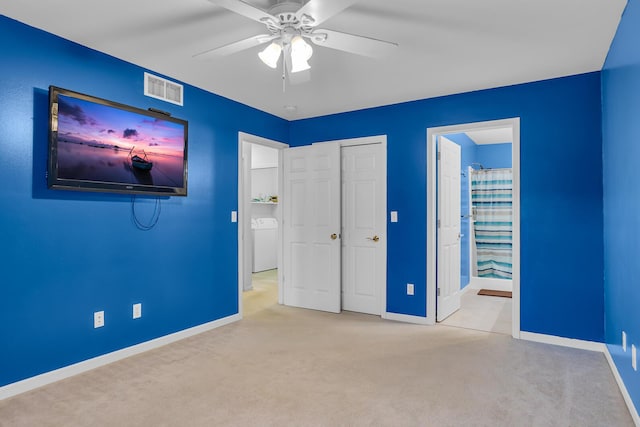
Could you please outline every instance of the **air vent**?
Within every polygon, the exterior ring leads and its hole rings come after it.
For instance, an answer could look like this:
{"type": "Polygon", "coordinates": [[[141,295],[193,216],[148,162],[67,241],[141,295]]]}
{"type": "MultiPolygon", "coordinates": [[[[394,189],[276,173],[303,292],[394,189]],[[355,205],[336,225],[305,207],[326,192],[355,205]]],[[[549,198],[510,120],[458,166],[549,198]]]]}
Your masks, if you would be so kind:
{"type": "Polygon", "coordinates": [[[145,72],[144,75],[144,94],[147,96],[163,100],[178,105],[183,105],[183,87],[182,85],[165,79],[145,72]]]}

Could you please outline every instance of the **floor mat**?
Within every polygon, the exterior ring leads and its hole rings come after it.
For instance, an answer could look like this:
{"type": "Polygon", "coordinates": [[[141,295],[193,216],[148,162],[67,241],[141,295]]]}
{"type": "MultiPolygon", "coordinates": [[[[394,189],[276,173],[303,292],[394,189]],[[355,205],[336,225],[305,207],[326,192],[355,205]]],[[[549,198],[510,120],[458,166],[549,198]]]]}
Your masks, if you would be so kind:
{"type": "Polygon", "coordinates": [[[491,289],[482,289],[478,291],[477,295],[494,296],[499,297],[512,298],[512,292],[510,291],[490,290],[491,289]]]}

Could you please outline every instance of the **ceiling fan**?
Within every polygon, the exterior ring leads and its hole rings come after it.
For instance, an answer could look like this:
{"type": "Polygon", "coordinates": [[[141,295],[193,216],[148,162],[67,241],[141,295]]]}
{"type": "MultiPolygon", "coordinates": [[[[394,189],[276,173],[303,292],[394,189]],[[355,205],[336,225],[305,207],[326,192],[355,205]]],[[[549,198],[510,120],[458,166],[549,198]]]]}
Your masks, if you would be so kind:
{"type": "Polygon", "coordinates": [[[358,0],[310,0],[306,2],[290,0],[281,1],[265,11],[242,0],[208,0],[212,3],[265,25],[268,32],[199,53],[193,57],[204,58],[228,55],[270,42],[268,46],[257,55],[270,68],[277,68],[281,55],[283,59],[283,78],[286,69],[289,75],[310,69],[308,62],[314,49],[304,39],[309,40],[315,45],[370,57],[383,57],[399,45],[395,43],[327,29],[316,28],[320,24],[354,4],[358,0]]]}

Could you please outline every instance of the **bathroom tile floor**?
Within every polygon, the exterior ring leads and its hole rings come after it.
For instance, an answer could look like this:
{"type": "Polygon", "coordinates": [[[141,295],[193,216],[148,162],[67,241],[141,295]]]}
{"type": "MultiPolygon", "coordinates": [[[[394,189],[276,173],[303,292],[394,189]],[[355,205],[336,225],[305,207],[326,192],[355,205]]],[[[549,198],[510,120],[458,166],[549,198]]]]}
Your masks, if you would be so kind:
{"type": "Polygon", "coordinates": [[[511,335],[512,319],[512,299],[510,298],[477,295],[478,289],[469,289],[461,295],[461,308],[442,322],[442,325],[459,327],[476,330],[511,335]]]}

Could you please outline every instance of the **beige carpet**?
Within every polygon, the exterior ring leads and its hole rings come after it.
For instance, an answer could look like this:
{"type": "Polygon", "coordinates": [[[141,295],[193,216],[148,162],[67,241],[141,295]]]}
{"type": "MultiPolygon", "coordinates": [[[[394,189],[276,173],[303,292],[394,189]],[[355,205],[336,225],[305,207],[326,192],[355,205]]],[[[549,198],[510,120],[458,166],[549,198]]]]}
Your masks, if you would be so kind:
{"type": "Polygon", "coordinates": [[[338,315],[272,305],[248,315],[244,320],[0,402],[0,426],[374,426],[633,426],[632,421],[603,354],[515,340],[504,335],[440,326],[431,327],[384,321],[377,317],[344,312],[338,315]]]}

